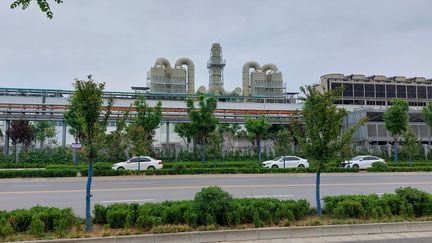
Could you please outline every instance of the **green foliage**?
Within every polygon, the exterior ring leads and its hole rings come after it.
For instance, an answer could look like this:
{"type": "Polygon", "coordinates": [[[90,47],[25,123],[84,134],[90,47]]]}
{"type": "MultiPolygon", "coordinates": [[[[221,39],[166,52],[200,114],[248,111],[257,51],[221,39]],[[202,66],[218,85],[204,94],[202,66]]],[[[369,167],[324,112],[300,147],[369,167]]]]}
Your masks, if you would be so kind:
{"type": "Polygon", "coordinates": [[[107,211],[106,217],[107,221],[111,228],[124,228],[126,225],[127,221],[126,221],[128,214],[129,213],[127,209],[123,208],[120,208],[116,209],[107,211]]]}
{"type": "Polygon", "coordinates": [[[403,135],[404,143],[401,149],[401,153],[405,154],[409,158],[411,162],[413,158],[418,157],[421,153],[422,148],[421,147],[421,142],[417,137],[417,136],[412,128],[408,128],[404,133],[403,135]]]}
{"type": "Polygon", "coordinates": [[[246,118],[245,125],[247,131],[250,138],[256,143],[257,147],[258,160],[261,161],[261,141],[266,134],[267,136],[268,130],[269,130],[271,126],[267,118],[263,117],[256,118],[252,118],[248,117],[250,118],[246,118]]]}
{"type": "MultiPolygon", "coordinates": [[[[52,12],[48,2],[46,1],[48,0],[37,0],[37,3],[40,9],[43,13],[46,13],[46,16],[50,19],[54,18],[53,17],[53,12],[52,12]]],[[[24,10],[28,8],[28,7],[32,1],[33,0],[15,0],[10,6],[11,9],[14,9],[20,7],[24,10]]],[[[53,0],[58,4],[64,3],[63,2],[63,0],[53,0]]]]}
{"type": "Polygon", "coordinates": [[[408,204],[412,205],[415,215],[416,216],[418,217],[426,215],[431,215],[432,211],[432,199],[431,195],[423,191],[421,191],[415,188],[407,187],[405,188],[400,188],[396,189],[396,193],[408,206],[408,204]]]}
{"type": "Polygon", "coordinates": [[[52,169],[47,170],[1,170],[0,173],[0,178],[8,178],[27,177],[76,177],[77,173],[76,170],[68,169],[69,170],[54,169],[52,169]]]}
{"type": "Polygon", "coordinates": [[[189,151],[189,147],[194,135],[194,130],[191,123],[175,123],[174,131],[183,139],[185,144],[186,144],[186,149],[187,153],[189,151]]]}
{"type": "Polygon", "coordinates": [[[35,235],[38,237],[40,237],[44,235],[45,231],[45,225],[39,217],[38,215],[34,215],[32,218],[30,226],[30,230],[31,234],[35,235]]]}
{"type": "Polygon", "coordinates": [[[276,156],[279,156],[288,155],[292,153],[291,147],[292,143],[292,135],[288,129],[282,129],[278,131],[277,132],[275,136],[275,148],[276,156]]]}
{"type": "Polygon", "coordinates": [[[0,238],[4,238],[3,239],[10,236],[14,234],[15,231],[14,230],[10,222],[4,219],[0,221],[0,238]]]}
{"type": "Polygon", "coordinates": [[[203,188],[203,189],[195,195],[194,202],[196,206],[196,211],[198,215],[198,222],[202,224],[209,224],[216,223],[220,225],[228,225],[227,216],[227,212],[230,211],[233,206],[233,199],[231,195],[227,192],[223,191],[220,187],[214,186],[203,188]],[[210,217],[213,218],[215,222],[209,222],[206,220],[210,217]]]}
{"type": "Polygon", "coordinates": [[[94,217],[93,218],[93,223],[100,224],[100,225],[104,225],[107,223],[106,218],[107,210],[103,205],[99,204],[95,204],[93,212],[94,217]]]}
{"type": "Polygon", "coordinates": [[[151,145],[153,141],[154,137],[155,130],[159,127],[161,121],[162,115],[161,108],[162,104],[160,100],[154,108],[150,108],[147,103],[144,96],[140,96],[134,103],[135,109],[137,114],[134,119],[132,124],[128,128],[129,142],[131,146],[131,152],[137,156],[142,155],[148,154],[151,150],[151,145]]]}
{"type": "Polygon", "coordinates": [[[374,168],[373,172],[384,172],[388,171],[388,167],[386,163],[382,162],[376,162],[372,163],[372,168],[374,168]]]}
{"type": "Polygon", "coordinates": [[[423,108],[422,113],[423,117],[425,121],[428,125],[428,126],[432,128],[432,104],[430,101],[427,106],[423,108]]]}
{"type": "Polygon", "coordinates": [[[200,96],[198,102],[199,100],[199,108],[195,108],[194,101],[191,97],[186,100],[188,116],[190,120],[194,138],[197,143],[201,148],[201,158],[204,162],[205,148],[207,144],[210,133],[214,131],[217,127],[218,121],[214,114],[217,107],[217,101],[214,97],[206,98],[204,96],[200,96]]]}
{"type": "Polygon", "coordinates": [[[9,220],[11,223],[14,230],[14,231],[19,232],[23,232],[27,230],[31,223],[32,219],[32,213],[28,210],[22,209],[18,209],[10,212],[9,220]]]}
{"type": "Polygon", "coordinates": [[[40,142],[40,146],[42,149],[43,144],[47,139],[51,139],[50,143],[55,143],[56,131],[55,125],[53,122],[47,121],[38,121],[33,124],[33,129],[35,132],[35,140],[39,142],[40,142]]]}
{"type": "Polygon", "coordinates": [[[312,86],[301,87],[301,91],[305,94],[303,110],[301,111],[304,128],[302,131],[298,125],[294,127],[295,135],[300,144],[302,152],[312,165],[316,168],[317,172],[326,167],[330,163],[342,159],[345,151],[350,143],[352,136],[357,129],[367,121],[364,118],[352,127],[345,129],[345,132],[341,134],[343,126],[343,120],[347,113],[345,110],[336,106],[335,101],[339,98],[342,91],[339,89],[321,93],[312,86]]]}
{"type": "Polygon", "coordinates": [[[9,129],[7,132],[10,138],[11,143],[14,147],[18,144],[22,144],[27,147],[31,145],[35,139],[35,132],[34,128],[30,125],[29,121],[22,120],[18,120],[16,121],[12,121],[9,129]]]}
{"type": "Polygon", "coordinates": [[[408,125],[408,102],[404,100],[400,99],[395,99],[391,102],[393,103],[391,107],[384,113],[384,120],[386,129],[388,130],[393,137],[395,137],[396,141],[400,135],[407,129],[408,125]]]}

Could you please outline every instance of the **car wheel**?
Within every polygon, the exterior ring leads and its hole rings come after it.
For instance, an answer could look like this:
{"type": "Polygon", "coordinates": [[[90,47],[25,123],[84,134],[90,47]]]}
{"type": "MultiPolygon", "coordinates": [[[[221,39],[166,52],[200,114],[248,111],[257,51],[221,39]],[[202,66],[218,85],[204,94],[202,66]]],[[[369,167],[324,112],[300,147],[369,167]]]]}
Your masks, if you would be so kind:
{"type": "Polygon", "coordinates": [[[356,168],[359,169],[359,165],[356,164],[352,166],[352,168],[356,168]]]}
{"type": "Polygon", "coordinates": [[[151,170],[155,170],[155,167],[151,166],[150,166],[146,169],[151,170]]]}
{"type": "Polygon", "coordinates": [[[118,167],[117,170],[125,170],[125,168],[123,167],[118,167]]]}
{"type": "Polygon", "coordinates": [[[304,168],[306,167],[302,164],[298,165],[298,168],[304,168]]]}
{"type": "Polygon", "coordinates": [[[272,165],[271,168],[280,168],[276,165],[272,165]]]}

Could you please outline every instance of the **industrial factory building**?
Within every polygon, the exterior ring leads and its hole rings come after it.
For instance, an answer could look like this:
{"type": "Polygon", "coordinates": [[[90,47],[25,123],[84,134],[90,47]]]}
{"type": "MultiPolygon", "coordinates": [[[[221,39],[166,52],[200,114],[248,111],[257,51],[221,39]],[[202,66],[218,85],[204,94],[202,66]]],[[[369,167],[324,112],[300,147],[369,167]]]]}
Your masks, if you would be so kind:
{"type": "Polygon", "coordinates": [[[421,114],[422,109],[428,102],[432,101],[432,79],[427,79],[423,77],[416,77],[408,78],[401,76],[388,77],[381,75],[376,75],[368,76],[357,74],[348,75],[338,74],[330,74],[321,76],[321,83],[316,87],[323,91],[335,89],[343,85],[343,93],[341,99],[336,102],[349,111],[349,113],[345,121],[347,126],[351,126],[364,117],[368,117],[368,122],[358,130],[354,137],[355,142],[363,147],[368,147],[376,145],[388,145],[393,142],[393,139],[385,128],[383,114],[391,104],[392,100],[396,98],[407,100],[410,106],[409,117],[409,122],[410,126],[415,132],[424,145],[430,144],[431,130],[424,121],[421,114]]]}
{"type": "Polygon", "coordinates": [[[283,76],[275,64],[267,64],[260,66],[256,61],[250,61],[245,63],[242,70],[242,85],[243,91],[239,86],[232,91],[226,91],[224,88],[224,78],[223,71],[227,61],[223,58],[221,45],[218,43],[213,43],[210,52],[210,57],[207,63],[207,67],[209,70],[209,84],[208,89],[204,86],[200,86],[195,92],[194,68],[194,64],[189,58],[181,58],[176,61],[174,68],[171,68],[170,62],[165,58],[158,58],[153,66],[148,73],[147,78],[147,84],[150,88],[150,93],[185,94],[207,94],[227,96],[255,96],[280,98],[283,97],[286,86],[283,82],[283,76]]]}

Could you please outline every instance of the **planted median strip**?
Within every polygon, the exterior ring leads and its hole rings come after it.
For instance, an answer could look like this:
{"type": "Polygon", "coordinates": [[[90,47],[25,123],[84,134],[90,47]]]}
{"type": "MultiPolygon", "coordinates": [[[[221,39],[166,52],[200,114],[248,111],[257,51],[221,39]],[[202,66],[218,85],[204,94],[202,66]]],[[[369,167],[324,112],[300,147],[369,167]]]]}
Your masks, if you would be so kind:
{"type": "Polygon", "coordinates": [[[37,206],[30,209],[21,209],[10,211],[0,211],[0,236],[3,241],[11,241],[41,239],[93,237],[119,235],[176,232],[239,229],[263,227],[300,226],[312,226],[334,224],[356,224],[426,220],[432,220],[432,195],[413,188],[399,188],[392,194],[374,195],[348,195],[324,197],[324,216],[317,217],[314,210],[306,200],[280,200],[272,198],[234,198],[228,193],[223,191],[218,187],[208,187],[203,189],[195,195],[194,200],[174,201],[167,201],[160,203],[118,203],[105,206],[97,204],[93,210],[93,232],[87,233],[83,231],[84,221],[73,213],[71,209],[52,208],[37,206]]]}

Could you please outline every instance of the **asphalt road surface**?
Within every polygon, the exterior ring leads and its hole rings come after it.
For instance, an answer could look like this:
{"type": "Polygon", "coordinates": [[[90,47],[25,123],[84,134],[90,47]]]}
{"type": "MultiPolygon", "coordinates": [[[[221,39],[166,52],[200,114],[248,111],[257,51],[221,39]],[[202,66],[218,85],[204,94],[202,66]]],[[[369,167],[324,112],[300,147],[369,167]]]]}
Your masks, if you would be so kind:
{"type": "MultiPolygon", "coordinates": [[[[122,202],[129,203],[135,202],[140,203],[170,200],[193,199],[195,193],[205,186],[216,185],[220,186],[235,197],[272,197],[282,199],[306,199],[310,201],[311,205],[315,205],[315,174],[244,174],[242,175],[195,175],[173,176],[139,176],[117,177],[97,177],[93,179],[92,192],[92,204],[99,203],[105,205],[122,202]]],[[[37,204],[46,206],[65,207],[72,207],[79,215],[83,216],[85,211],[85,177],[73,178],[2,179],[0,179],[0,210],[9,210],[19,208],[29,208],[37,204]]],[[[358,194],[381,193],[393,192],[396,188],[409,186],[418,188],[432,193],[432,173],[370,173],[363,172],[359,173],[321,174],[321,195],[358,194]]]]}

